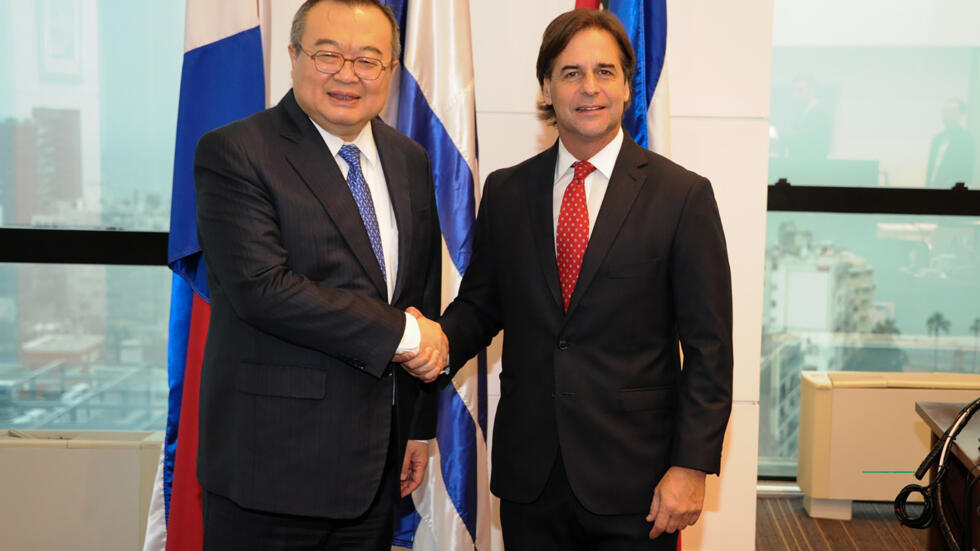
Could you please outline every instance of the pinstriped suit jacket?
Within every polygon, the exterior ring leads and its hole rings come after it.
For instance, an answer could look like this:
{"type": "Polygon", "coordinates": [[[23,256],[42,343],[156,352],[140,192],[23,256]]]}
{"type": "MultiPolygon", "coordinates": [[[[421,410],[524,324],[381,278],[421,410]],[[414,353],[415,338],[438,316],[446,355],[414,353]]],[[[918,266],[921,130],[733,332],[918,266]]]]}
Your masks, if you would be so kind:
{"type": "Polygon", "coordinates": [[[399,461],[407,438],[433,437],[435,403],[425,388],[390,362],[404,329],[404,308],[415,305],[429,317],[439,313],[440,237],[430,164],[424,148],[376,119],[371,124],[399,229],[399,268],[391,304],[359,212],[340,170],[309,118],[299,107],[290,91],[277,106],[206,134],[196,148],[195,173],[199,237],[207,265],[212,308],[201,382],[198,475],[203,487],[248,508],[279,513],[349,519],[366,511],[379,486],[391,435],[395,434],[399,461]],[[393,432],[393,393],[396,397],[393,432]]]}

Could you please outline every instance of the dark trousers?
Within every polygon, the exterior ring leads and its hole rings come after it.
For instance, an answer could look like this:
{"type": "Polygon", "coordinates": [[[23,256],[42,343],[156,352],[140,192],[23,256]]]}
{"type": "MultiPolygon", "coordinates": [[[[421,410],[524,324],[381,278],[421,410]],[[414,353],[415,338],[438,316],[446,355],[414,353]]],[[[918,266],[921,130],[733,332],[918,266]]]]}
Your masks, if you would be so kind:
{"type": "Polygon", "coordinates": [[[633,550],[656,551],[677,551],[677,534],[664,534],[654,540],[649,540],[649,532],[653,525],[645,520],[646,513],[626,515],[598,515],[585,509],[575,496],[569,484],[560,452],[543,491],[535,501],[528,503],[519,503],[501,499],[500,514],[504,544],[507,551],[543,551],[550,550],[573,551],[608,551],[633,550]]]}
{"type": "Polygon", "coordinates": [[[354,519],[330,519],[280,514],[244,509],[226,497],[203,490],[202,502],[203,528],[203,551],[287,551],[328,550],[391,551],[395,508],[399,499],[399,467],[396,463],[397,454],[394,450],[397,440],[393,429],[381,484],[372,503],[364,514],[354,519]]]}

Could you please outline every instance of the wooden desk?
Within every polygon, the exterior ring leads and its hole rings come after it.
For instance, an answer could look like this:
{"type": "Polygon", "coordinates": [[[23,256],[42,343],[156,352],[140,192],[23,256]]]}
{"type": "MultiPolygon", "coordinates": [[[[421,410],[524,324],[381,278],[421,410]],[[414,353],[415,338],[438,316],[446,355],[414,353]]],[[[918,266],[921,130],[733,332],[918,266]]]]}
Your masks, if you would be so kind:
{"type": "MultiPolygon", "coordinates": [[[[948,460],[948,468],[943,484],[943,494],[949,498],[943,505],[949,524],[957,539],[962,545],[963,533],[963,516],[967,498],[969,498],[972,512],[970,522],[972,547],[980,549],[980,518],[975,507],[980,501],[980,485],[975,486],[970,496],[966,496],[966,489],[970,476],[970,471],[980,464],[980,450],[978,446],[980,435],[980,413],[977,413],[959,433],[952,446],[952,456],[948,460]]],[[[933,446],[946,430],[951,427],[957,415],[966,404],[931,402],[916,402],[915,410],[931,429],[933,446]]],[[[929,530],[929,549],[939,551],[948,549],[945,541],[934,523],[929,530]]],[[[928,480],[932,480],[936,473],[935,465],[928,480]]]]}

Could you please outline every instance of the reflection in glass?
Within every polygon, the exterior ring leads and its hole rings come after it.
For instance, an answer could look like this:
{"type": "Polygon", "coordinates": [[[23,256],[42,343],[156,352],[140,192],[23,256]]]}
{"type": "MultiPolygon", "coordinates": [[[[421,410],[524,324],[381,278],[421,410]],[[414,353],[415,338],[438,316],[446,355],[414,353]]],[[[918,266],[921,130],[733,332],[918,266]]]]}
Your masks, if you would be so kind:
{"type": "Polygon", "coordinates": [[[157,430],[164,428],[167,405],[166,348],[170,273],[166,267],[0,264],[0,426],[35,429],[157,430]]]}
{"type": "Polygon", "coordinates": [[[868,46],[828,45],[823,47],[775,46],[773,52],[770,117],[770,150],[769,183],[786,177],[793,185],[867,187],[881,186],[950,188],[959,181],[970,185],[980,181],[976,160],[980,133],[980,109],[974,89],[980,77],[980,48],[973,46],[868,46]]]}
{"type": "MultiPolygon", "coordinates": [[[[786,177],[794,186],[882,187],[948,189],[959,181],[976,190],[980,182],[980,36],[976,30],[980,4],[971,1],[874,3],[870,2],[775,0],[770,105],[769,184],[786,177]]],[[[978,372],[980,328],[980,266],[977,219],[951,217],[770,213],[768,217],[760,416],[760,475],[794,476],[796,468],[800,370],[842,370],[978,372]]]]}
{"type": "Polygon", "coordinates": [[[764,474],[792,474],[796,464],[800,370],[836,371],[980,372],[977,356],[980,332],[980,220],[963,217],[797,213],[772,212],[768,214],[761,375],[760,472],[764,474]]]}
{"type": "Polygon", "coordinates": [[[46,0],[0,1],[0,226],[73,227],[167,231],[178,93],[183,46],[184,2],[144,2],[110,1],[53,2],[46,0]]]}
{"type": "Polygon", "coordinates": [[[965,127],[968,112],[966,103],[959,99],[949,99],[944,106],[942,112],[943,129],[933,137],[930,147],[926,175],[926,187],[948,188],[958,182],[971,182],[976,148],[974,137],[965,127]]]}

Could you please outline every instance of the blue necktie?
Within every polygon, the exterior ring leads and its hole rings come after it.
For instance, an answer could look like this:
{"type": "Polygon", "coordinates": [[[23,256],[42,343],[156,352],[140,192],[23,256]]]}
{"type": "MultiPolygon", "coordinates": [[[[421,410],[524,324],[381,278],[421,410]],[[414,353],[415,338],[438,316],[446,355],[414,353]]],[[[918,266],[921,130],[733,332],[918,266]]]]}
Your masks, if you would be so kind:
{"type": "Polygon", "coordinates": [[[370,190],[362,174],[360,163],[360,150],[354,145],[343,145],[338,153],[349,165],[347,177],[347,183],[356,203],[366,230],[375,256],[379,264],[384,280],[387,281],[386,270],[379,227],[370,190]]]}

